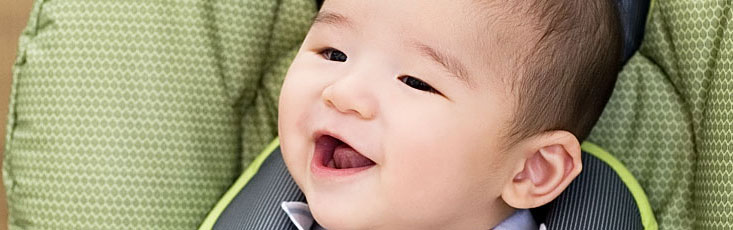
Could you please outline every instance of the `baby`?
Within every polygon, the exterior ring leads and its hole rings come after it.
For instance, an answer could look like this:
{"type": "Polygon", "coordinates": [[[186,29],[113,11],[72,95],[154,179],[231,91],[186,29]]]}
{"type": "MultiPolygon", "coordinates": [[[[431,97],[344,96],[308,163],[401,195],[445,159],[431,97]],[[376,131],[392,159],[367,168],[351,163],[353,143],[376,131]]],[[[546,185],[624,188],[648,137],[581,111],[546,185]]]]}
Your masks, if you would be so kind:
{"type": "Polygon", "coordinates": [[[324,3],[290,68],[283,86],[279,104],[279,130],[283,157],[293,178],[305,195],[314,220],[326,229],[486,229],[533,221],[526,209],[544,205],[556,198],[582,170],[579,142],[586,138],[610,96],[621,62],[621,40],[618,16],[613,1],[603,0],[492,1],[484,0],[331,0],[324,3]]]}

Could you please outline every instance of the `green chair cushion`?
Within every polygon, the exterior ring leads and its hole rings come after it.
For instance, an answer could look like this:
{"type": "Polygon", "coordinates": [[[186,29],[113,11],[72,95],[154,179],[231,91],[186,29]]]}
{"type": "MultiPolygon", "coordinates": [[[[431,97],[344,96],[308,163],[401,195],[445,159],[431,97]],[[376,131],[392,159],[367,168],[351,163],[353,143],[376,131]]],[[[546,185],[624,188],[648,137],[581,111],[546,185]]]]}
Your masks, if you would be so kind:
{"type": "Polygon", "coordinates": [[[276,134],[276,106],[280,83],[316,11],[314,1],[283,0],[197,1],[123,1],[37,0],[34,5],[29,22],[20,39],[19,52],[15,63],[3,174],[9,205],[9,226],[13,229],[195,229],[215,203],[248,164],[276,134]]]}
{"type": "Polygon", "coordinates": [[[733,73],[733,24],[729,23],[733,16],[730,1],[716,0],[695,1],[681,0],[653,1],[641,48],[625,67],[619,78],[613,95],[604,113],[589,139],[605,148],[623,162],[637,178],[647,193],[661,229],[733,229],[733,150],[733,73]]]}

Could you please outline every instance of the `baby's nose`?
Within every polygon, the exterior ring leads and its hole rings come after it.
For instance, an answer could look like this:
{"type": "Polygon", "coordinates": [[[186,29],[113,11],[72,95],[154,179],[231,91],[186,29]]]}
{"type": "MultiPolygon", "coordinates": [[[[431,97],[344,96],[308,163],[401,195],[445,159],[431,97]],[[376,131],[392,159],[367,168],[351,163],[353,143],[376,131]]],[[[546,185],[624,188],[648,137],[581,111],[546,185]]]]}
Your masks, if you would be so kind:
{"type": "Polygon", "coordinates": [[[377,106],[373,95],[371,95],[368,84],[360,83],[356,77],[344,77],[325,87],[321,95],[322,100],[328,107],[333,108],[344,114],[352,114],[357,116],[362,119],[368,120],[373,119],[376,114],[377,106]]]}

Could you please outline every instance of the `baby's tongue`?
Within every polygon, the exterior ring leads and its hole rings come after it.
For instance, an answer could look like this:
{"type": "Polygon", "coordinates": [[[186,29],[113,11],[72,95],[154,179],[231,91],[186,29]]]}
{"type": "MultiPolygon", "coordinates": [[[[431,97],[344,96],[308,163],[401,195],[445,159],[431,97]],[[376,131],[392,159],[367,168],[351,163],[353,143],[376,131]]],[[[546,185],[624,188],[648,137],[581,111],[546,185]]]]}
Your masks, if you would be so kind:
{"type": "Polygon", "coordinates": [[[348,145],[342,143],[335,148],[334,152],[333,157],[335,168],[339,169],[352,168],[356,168],[370,165],[375,164],[374,162],[360,154],[348,145]]]}

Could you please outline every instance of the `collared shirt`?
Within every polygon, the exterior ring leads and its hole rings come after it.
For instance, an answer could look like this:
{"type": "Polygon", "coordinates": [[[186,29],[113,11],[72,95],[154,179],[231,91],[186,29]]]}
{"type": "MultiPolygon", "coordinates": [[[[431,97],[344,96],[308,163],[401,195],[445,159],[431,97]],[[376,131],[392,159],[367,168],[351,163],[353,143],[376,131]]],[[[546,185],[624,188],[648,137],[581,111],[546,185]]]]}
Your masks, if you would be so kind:
{"type": "MultiPolygon", "coordinates": [[[[282,202],[281,207],[286,213],[295,226],[300,230],[326,230],[316,223],[306,203],[294,201],[296,202],[282,202]]],[[[545,224],[542,224],[538,227],[533,218],[529,210],[517,210],[516,212],[496,226],[493,230],[533,230],[535,229],[546,230],[545,224]]]]}

